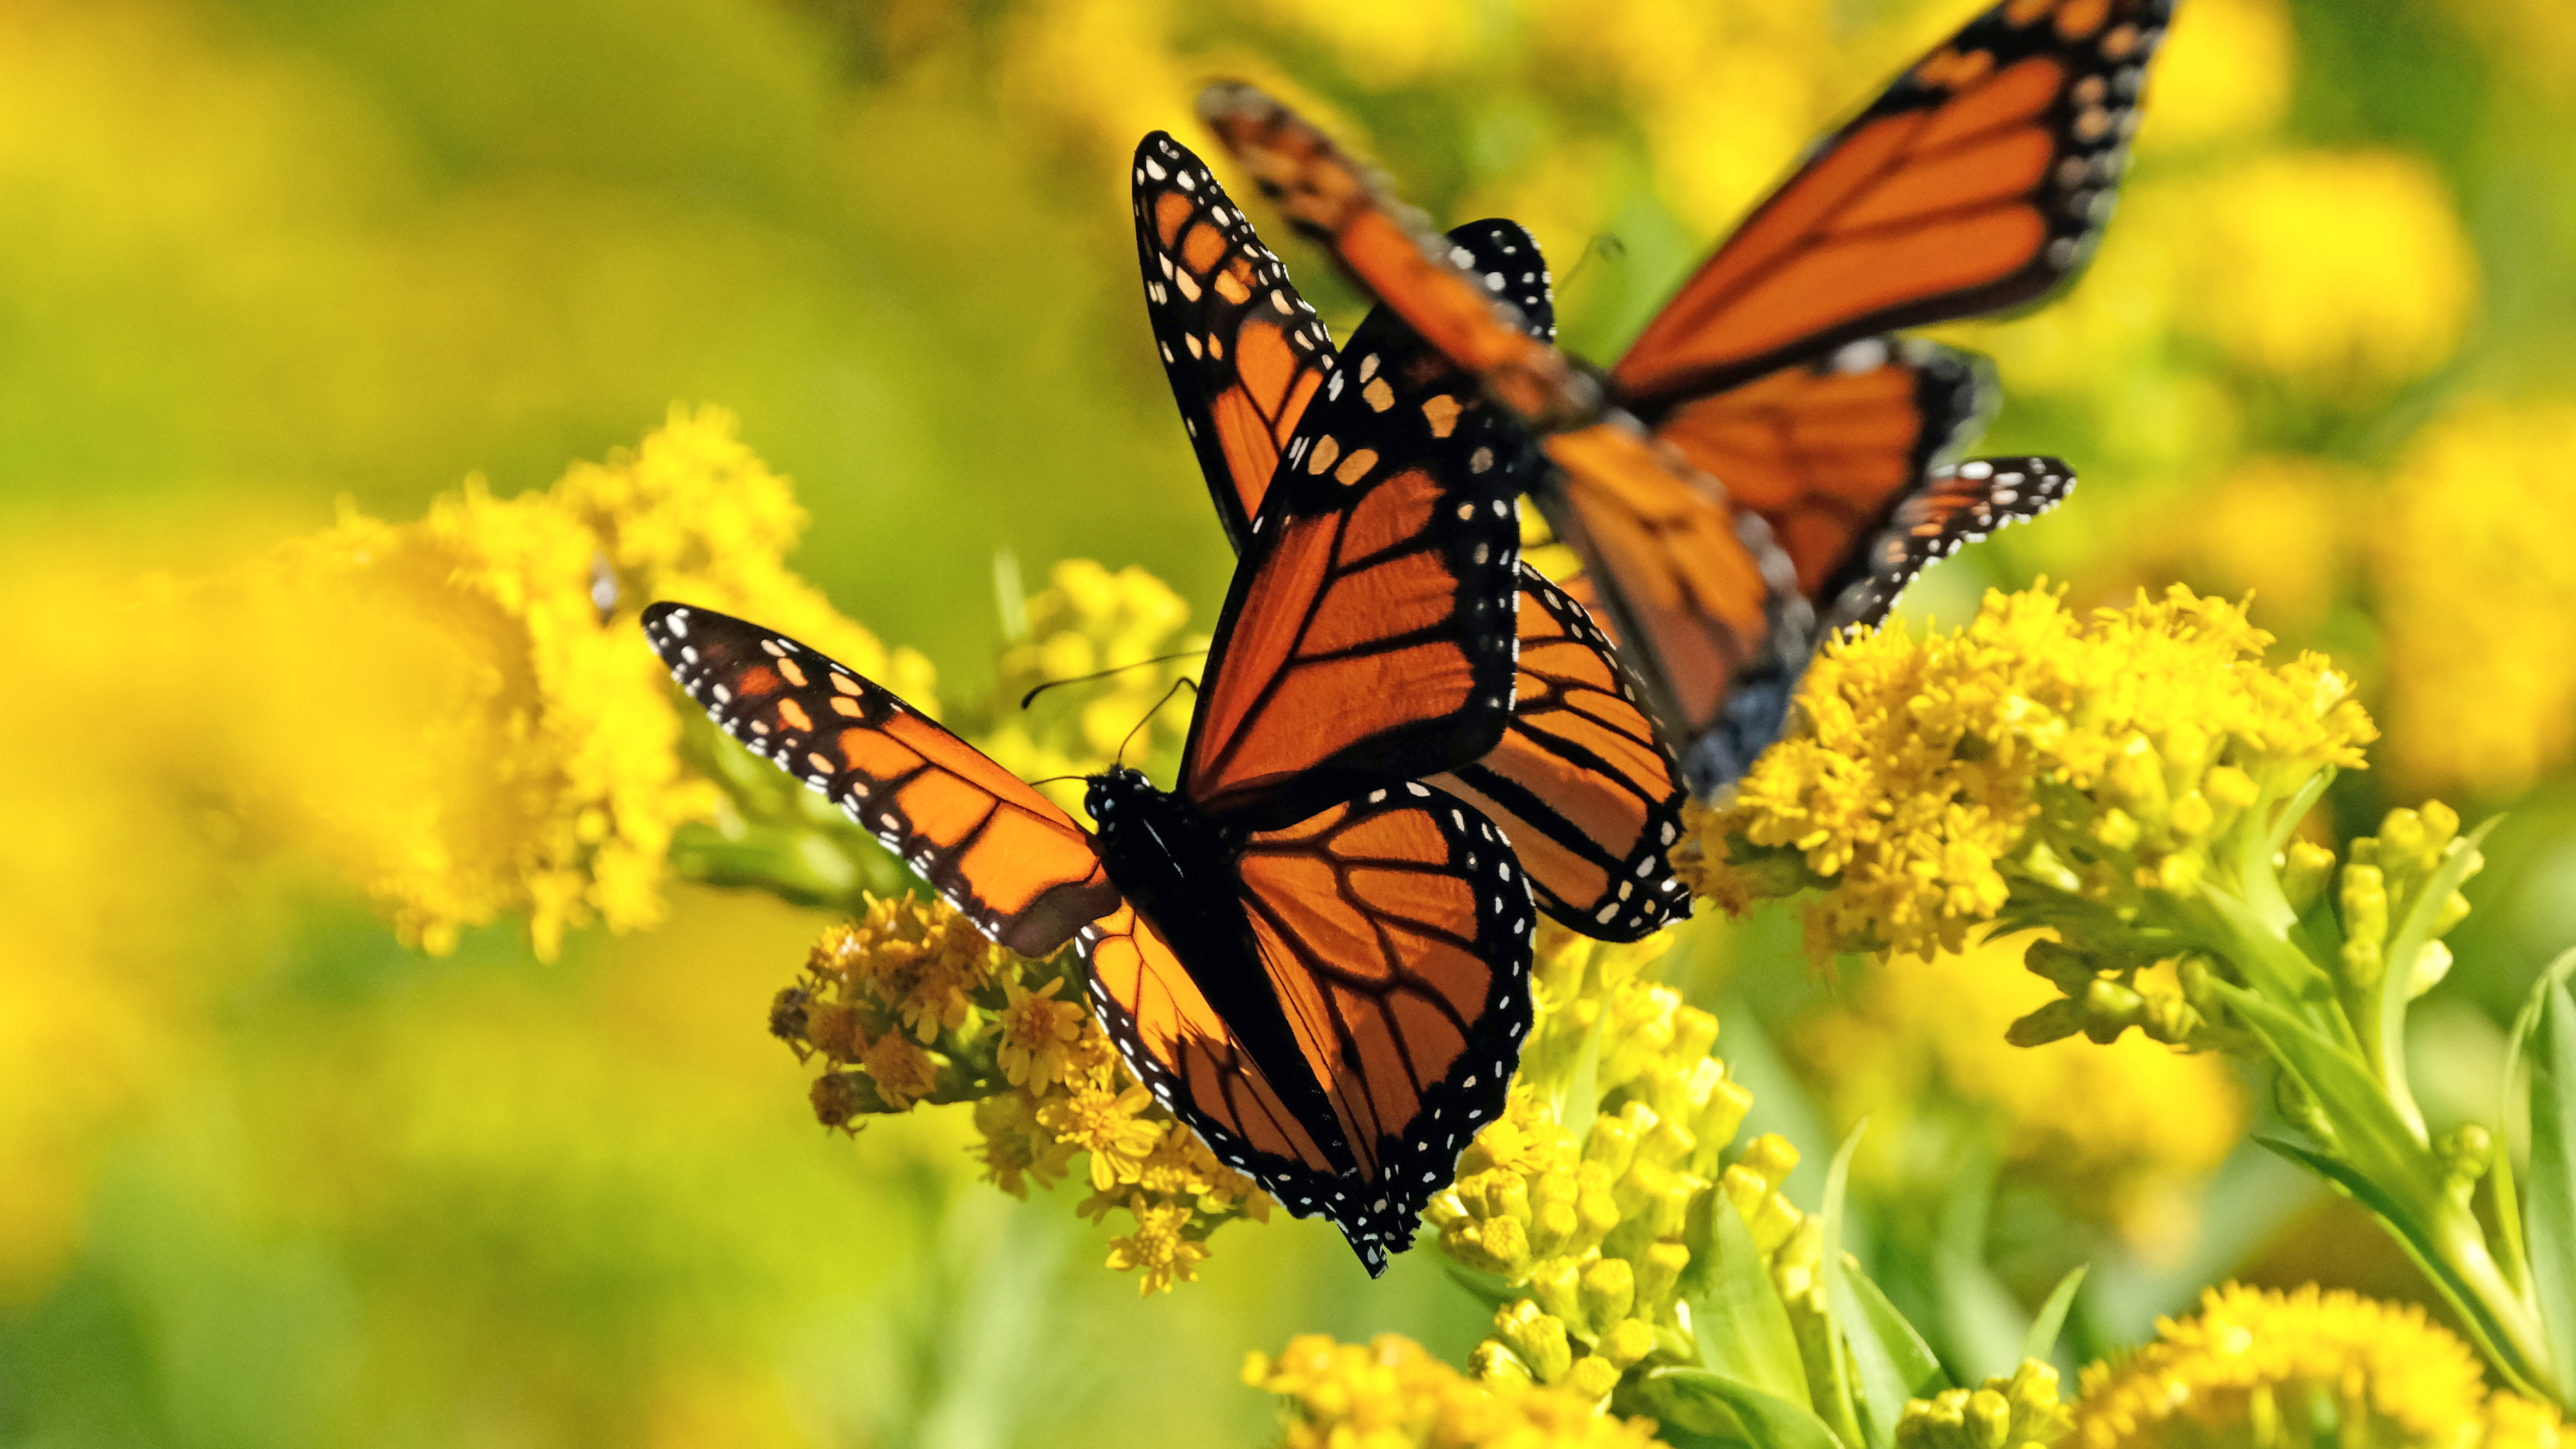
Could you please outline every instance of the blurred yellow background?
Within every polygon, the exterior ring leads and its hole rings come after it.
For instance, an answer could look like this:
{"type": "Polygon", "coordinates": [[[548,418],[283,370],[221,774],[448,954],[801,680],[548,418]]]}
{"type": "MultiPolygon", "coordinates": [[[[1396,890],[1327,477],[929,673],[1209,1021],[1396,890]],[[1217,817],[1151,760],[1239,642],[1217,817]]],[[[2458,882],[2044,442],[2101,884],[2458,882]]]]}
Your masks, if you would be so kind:
{"type": "MultiPolygon", "coordinates": [[[[177,644],[135,638],[132,614],[352,513],[408,521],[473,474],[506,499],[636,443],[679,403],[720,405],[813,517],[792,564],[848,615],[935,664],[942,699],[978,699],[996,676],[998,554],[1036,589],[1056,559],[1144,566],[1211,622],[1231,564],[1151,350],[1135,277],[1125,156],[1149,127],[1199,143],[1188,106],[1200,80],[1243,74],[1308,104],[1438,218],[1520,217],[1554,259],[1569,346],[1604,362],[1810,137],[1971,12],[1955,0],[1429,0],[1413,6],[890,0],[23,1],[0,16],[0,722],[0,1444],[1258,1443],[1274,1416],[1239,1368],[1297,1331],[1407,1332],[1456,1363],[1487,1316],[1421,1252],[1374,1285],[1318,1224],[1219,1239],[1199,1283],[1141,1302],[1066,1194],[1019,1205],[977,1183],[962,1109],[827,1134],[762,1016],[824,920],[766,899],[681,887],[657,929],[577,929],[542,963],[515,918],[469,931],[441,958],[410,952],[305,839],[264,831],[233,795],[239,759],[289,773],[335,724],[237,702],[328,699],[294,619],[177,644]]],[[[2510,807],[2455,944],[2463,965],[2418,1011],[2429,1114],[2453,1122],[2495,1100],[2496,1022],[2576,927],[2576,360],[2576,18],[2548,0],[2183,0],[2121,213],[2091,273],[2051,310],[1942,334],[1998,358],[2008,402],[1981,450],[2059,453],[2084,477],[2071,505],[1934,571],[1908,605],[1956,621],[1986,584],[2050,576],[2090,603],[2173,581],[2254,598],[2256,622],[2355,671],[2388,739],[2333,800],[2344,834],[2433,792],[2474,818],[2510,807]]],[[[2211,1148],[2132,1124],[2134,1201],[2007,1175],[1979,1249],[2014,1293],[2087,1256],[2108,1263],[2081,1329],[2108,1344],[2236,1269],[2419,1293],[2378,1240],[2242,1151],[2204,1188],[2211,1148]]],[[[1791,922],[1692,931],[1684,969],[1768,1126],[1812,1145],[1866,1092],[1836,1058],[1923,1015],[1805,975],[1791,922]]],[[[1346,334],[1356,299],[1252,202],[1310,299],[1346,334]]],[[[2044,1143],[2046,1102],[1944,1087],[2044,1143]]],[[[1956,1229],[1911,1220],[1893,1162],[1886,1238],[1956,1229]]]]}

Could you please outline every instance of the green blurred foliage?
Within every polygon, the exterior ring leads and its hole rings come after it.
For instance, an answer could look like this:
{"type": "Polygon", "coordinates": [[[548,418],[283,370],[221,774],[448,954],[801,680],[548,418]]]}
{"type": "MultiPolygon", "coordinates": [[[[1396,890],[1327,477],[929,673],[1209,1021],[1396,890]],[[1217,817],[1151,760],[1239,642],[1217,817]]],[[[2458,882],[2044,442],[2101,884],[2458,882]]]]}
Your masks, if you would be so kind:
{"type": "MultiPolygon", "coordinates": [[[[1197,79],[1244,72],[1320,106],[1446,223],[1501,210],[1529,218],[1557,260],[1570,344],[1604,361],[1801,141],[1970,8],[1941,0],[1600,5],[1454,0],[1383,17],[1320,2],[1182,9],[1159,0],[566,0],[102,1],[0,11],[0,541],[0,554],[77,545],[190,574],[328,521],[336,498],[401,519],[472,471],[512,494],[636,439],[676,400],[723,403],[816,517],[798,565],[885,640],[924,648],[961,700],[992,676],[995,552],[1146,566],[1212,619],[1230,565],[1149,347],[1133,276],[1124,156],[1148,125],[1184,135],[1197,79]]],[[[218,867],[174,844],[101,899],[100,924],[165,956],[118,1071],[150,1088],[64,1117],[94,1162],[59,1241],[15,1215],[0,1313],[0,1442],[15,1444],[1253,1442],[1272,1410],[1236,1378],[1242,1354],[1302,1331],[1408,1333],[1458,1363],[1485,1317],[1422,1253],[1372,1285],[1322,1227],[1229,1228],[1195,1286],[1141,1304],[1064,1194],[1018,1206],[973,1181],[959,1113],[873,1126],[854,1146],[812,1125],[798,1067],[759,1027],[821,921],[766,902],[686,892],[658,933],[582,936],[551,966],[500,930],[429,962],[309,872],[218,867]]],[[[2072,507],[1944,565],[1909,602],[1957,620],[1984,584],[2046,572],[2093,598],[2172,580],[2284,598],[2270,626],[2359,670],[2380,704],[2408,688],[2375,576],[2417,431],[2465,398],[2565,399],[2576,320],[2576,40],[2545,0],[2186,1],[2234,23],[2201,62],[2211,124],[2144,151],[2128,214],[2063,317],[1957,331],[2000,357],[2010,402],[1986,449],[2058,452],[2086,474],[2072,507]],[[2466,238],[2475,297],[2404,365],[2306,373],[2249,362],[2223,288],[2176,286],[2248,166],[2330,153],[2398,157],[2466,238]],[[2288,460],[2289,488],[2243,489],[2248,468],[2288,460]]],[[[2449,981],[2425,1004],[2434,1115],[2489,1102],[2493,1024],[2570,936],[2576,787],[2560,754],[2543,777],[2450,797],[2472,816],[2510,805],[2449,981]]],[[[1831,1155],[1791,1068],[1761,1042],[1826,989],[1798,978],[1793,933],[1765,921],[1693,936],[1691,973],[1758,1097],[1754,1122],[1831,1155]]],[[[2076,1323],[2087,1346],[2116,1341],[2262,1253],[2290,1198],[2267,1167],[2223,1171],[2197,1249],[2098,1270],[2076,1323]]],[[[2006,1184],[1981,1245],[2028,1307],[2068,1258],[2117,1245],[2006,1184]]],[[[2457,581],[2556,646],[2568,606],[2486,573],[2457,581]]],[[[2342,789],[2338,818],[2361,823],[2448,781],[2373,772],[2342,789]]],[[[2309,1271],[2380,1274],[2385,1248],[2349,1223],[2309,1271]]],[[[20,1063],[10,1086],[85,1102],[87,1062],[20,1063]]],[[[1337,329],[1357,319],[1352,294],[1268,226],[1337,329]]],[[[0,961],[0,971],[75,989],[99,961],[0,961]]],[[[62,628],[115,602],[64,593],[16,627],[62,628]]],[[[235,640],[244,671],[292,665],[293,639],[235,640]]],[[[22,680],[10,710],[136,707],[134,700],[65,702],[22,680]]],[[[2416,277],[2340,270],[2411,304],[2416,277]]],[[[2391,309],[2356,283],[2356,328],[2391,309]]],[[[2565,511],[2519,522],[2551,547],[2565,511]]],[[[79,821],[10,821],[36,842],[79,821]]],[[[2265,264],[2301,267],[2298,235],[2265,264]]]]}

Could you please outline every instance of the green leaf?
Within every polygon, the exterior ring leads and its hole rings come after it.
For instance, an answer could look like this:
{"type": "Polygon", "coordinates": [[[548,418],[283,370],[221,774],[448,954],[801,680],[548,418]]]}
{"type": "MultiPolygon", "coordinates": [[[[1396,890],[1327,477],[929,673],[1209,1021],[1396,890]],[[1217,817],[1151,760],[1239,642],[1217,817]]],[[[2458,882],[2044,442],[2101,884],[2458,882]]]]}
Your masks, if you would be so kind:
{"type": "Polygon", "coordinates": [[[1696,1433],[1738,1435],[1765,1449],[1846,1449],[1822,1420],[1805,1408],[1726,1375],[1708,1369],[1662,1368],[1650,1371],[1643,1380],[1644,1393],[1659,1418],[1696,1433]]]}
{"type": "Polygon", "coordinates": [[[1901,1401],[1887,1420],[1888,1435],[1864,1437],[1856,1393],[1840,1349],[1849,1326],[1841,1306],[1850,1293],[1845,1282],[1841,1236],[1849,1167],[1868,1122],[1864,1117],[1845,1137],[1828,1171],[1821,1211],[1821,1258],[1819,1276],[1822,1289],[1824,1366],[1808,1364],[1808,1376],[1818,1412],[1848,1445],[1884,1449],[1892,1443],[1893,1412],[1901,1410],[1901,1401]]]}
{"type": "Polygon", "coordinates": [[[2022,1346],[2022,1358],[2047,1362],[2053,1359],[2056,1342],[2075,1297],[2089,1270],[2089,1264],[2072,1270],[2062,1278],[2031,1324],[2022,1346]]]}
{"type": "MultiPolygon", "coordinates": [[[[1848,1301],[1837,1306],[1847,1321],[1856,1359],[1861,1363],[1873,1410],[1881,1400],[1880,1380],[1872,1375],[1871,1356],[1878,1358],[1894,1413],[1900,1415],[1906,1399],[1925,1398],[1953,1385],[1934,1352],[1870,1276],[1846,1263],[1842,1274],[1848,1301]]],[[[1894,1419],[1887,1420],[1888,1442],[1893,1443],[1894,1419]]]]}
{"type": "MultiPolygon", "coordinates": [[[[2251,992],[2223,982],[2213,982],[2214,989],[2284,1070],[2290,1071],[2317,1102],[2337,1130],[2339,1155],[2382,1183],[2382,1197],[2409,1204],[2416,1216],[2430,1219],[2423,1206],[2438,1202],[2444,1189],[2445,1167],[2389,1100],[2378,1080],[2358,1055],[2334,1043],[2296,1015],[2251,992]]],[[[2428,1230],[2429,1220],[2417,1226],[2428,1230]]]]}
{"type": "Polygon", "coordinates": [[[2563,1384],[2576,1366],[2576,1002],[2562,982],[2548,980],[2530,1083],[2530,1175],[2528,1214],[2530,1284],[2549,1352],[2563,1384]]]}
{"type": "Polygon", "coordinates": [[[1710,1203],[1708,1238],[1693,1249],[1695,1258],[1704,1255],[1716,1266],[1706,1291],[1691,1301],[1691,1326],[1706,1367],[1805,1409],[1809,1399],[1795,1333],[1781,1299],[1743,1216],[1721,1196],[1710,1203]]]}
{"type": "Polygon", "coordinates": [[[1934,1249],[1932,1260],[1933,1282],[1946,1352],[1969,1381],[2013,1371],[2031,1318],[1989,1268],[1973,1254],[1946,1243],[1934,1249]]]}
{"type": "Polygon", "coordinates": [[[2516,1392],[2534,1399],[2551,1398],[2535,1387],[2539,1374],[2513,1349],[2511,1337],[2495,1321],[2475,1292],[2445,1261],[2427,1233],[2374,1182],[2345,1163],[2301,1145],[2259,1134],[2254,1140],[2267,1149],[2311,1168],[2360,1202],[2382,1221],[2416,1264],[2443,1293],[2485,1358],[2502,1373],[2516,1392]]]}
{"type": "Polygon", "coordinates": [[[2553,960],[2536,981],[2509,1034],[2501,1081],[2503,1096],[2497,1123],[2497,1147],[2492,1173],[2493,1198],[2508,1269],[2514,1274],[2514,1287],[2527,1295],[2531,1290],[2530,1271],[2521,1223],[2520,1199],[2515,1189],[2512,1150],[2515,1090],[2519,1065],[2526,1045],[2538,1027],[2552,984],[2565,982],[2576,969],[2576,949],[2570,949],[2553,960]]]}

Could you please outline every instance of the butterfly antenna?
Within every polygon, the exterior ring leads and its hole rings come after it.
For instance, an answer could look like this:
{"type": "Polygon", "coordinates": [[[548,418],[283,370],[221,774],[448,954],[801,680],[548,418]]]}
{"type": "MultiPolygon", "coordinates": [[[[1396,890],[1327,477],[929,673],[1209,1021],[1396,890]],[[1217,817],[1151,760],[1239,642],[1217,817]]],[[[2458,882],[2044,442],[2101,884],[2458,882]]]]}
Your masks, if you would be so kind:
{"type": "Polygon", "coordinates": [[[1071,678],[1046,682],[1028,691],[1020,702],[1020,707],[1025,711],[1042,692],[1059,687],[1102,679],[1126,670],[1205,655],[1205,648],[1170,654],[1071,678]]]}
{"type": "Polygon", "coordinates": [[[1603,232],[1591,237],[1574,262],[1556,282],[1558,289],[1570,287],[1583,272],[1596,258],[1614,264],[1624,259],[1626,249],[1624,241],[1615,233],[1603,232]]]}
{"type": "Polygon", "coordinates": [[[1175,681],[1173,685],[1157,703],[1139,722],[1122,741],[1116,756],[1117,762],[1123,765],[1124,751],[1133,740],[1151,721],[1155,714],[1177,694],[1182,687],[1189,687],[1195,696],[1198,686],[1196,680],[1187,677],[1183,677],[1175,681]]]}

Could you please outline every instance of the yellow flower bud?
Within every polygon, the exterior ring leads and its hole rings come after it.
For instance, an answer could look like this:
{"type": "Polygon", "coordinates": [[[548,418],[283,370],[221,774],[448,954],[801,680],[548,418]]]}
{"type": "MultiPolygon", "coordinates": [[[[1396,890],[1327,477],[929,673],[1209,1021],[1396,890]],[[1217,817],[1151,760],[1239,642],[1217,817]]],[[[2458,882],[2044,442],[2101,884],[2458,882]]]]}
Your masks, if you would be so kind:
{"type": "Polygon", "coordinates": [[[1617,1386],[1621,1376],[1621,1367],[1602,1357],[1588,1356],[1573,1364],[1564,1386],[1576,1393],[1596,1400],[1606,1398],[1617,1386]]]}
{"type": "Polygon", "coordinates": [[[1536,1303],[1523,1299],[1504,1306],[1496,1315],[1496,1333],[1529,1367],[1536,1381],[1553,1384],[1563,1379],[1572,1366],[1573,1359],[1564,1322],[1541,1311],[1536,1303]]]}
{"type": "Polygon", "coordinates": [[[1528,1384],[1533,1380],[1529,1366],[1505,1344],[1497,1340],[1487,1338],[1470,1353],[1469,1372],[1477,1379],[1490,1384],[1528,1384]]]}
{"type": "Polygon", "coordinates": [[[2186,838],[2197,839],[2207,835],[2215,820],[2215,813],[2207,800],[2197,788],[2184,793],[2174,801],[2168,818],[2171,829],[2178,835],[2186,838]]]}
{"type": "MultiPolygon", "coordinates": [[[[1672,1299],[1680,1276],[1690,1261],[1691,1251],[1679,1242],[1659,1241],[1648,1245],[1636,1270],[1634,1301],[1641,1316],[1660,1312],[1672,1299]]],[[[1720,1199],[1709,1204],[1718,1210],[1733,1210],[1720,1199]]]]}
{"type": "Polygon", "coordinates": [[[2233,766],[2219,766],[2209,771],[2202,781],[2201,789],[2211,802],[2222,809],[2233,812],[2251,808],[2260,797],[2260,791],[2250,775],[2233,766]]]}
{"type": "Polygon", "coordinates": [[[2445,978],[2453,963],[2453,954],[2447,944],[2439,940],[2429,940],[2418,950],[2410,972],[2409,991],[2410,999],[2421,996],[2445,978]]]}
{"type": "Polygon", "coordinates": [[[2294,911],[2305,912],[2336,864],[2333,851],[2303,840],[2290,843],[2281,862],[2281,881],[2286,898],[2294,911]]]}
{"type": "Polygon", "coordinates": [[[1654,1329],[1642,1320],[1631,1318],[1616,1323],[1602,1337],[1598,1354],[1615,1368],[1624,1370],[1645,1358],[1656,1349],[1656,1335],[1654,1329]]]}
{"type": "Polygon", "coordinates": [[[1585,1266],[1580,1275],[1578,1297],[1585,1319],[1598,1333],[1628,1316],[1635,1294],[1634,1269],[1628,1261],[1617,1258],[1601,1258],[1585,1266]]]}
{"type": "Polygon", "coordinates": [[[1537,1302],[1549,1313],[1562,1320],[1580,1321],[1583,1313],[1580,1296],[1581,1265],[1571,1261],[1559,1261],[1547,1264],[1532,1275],[1528,1282],[1537,1302]]]}

